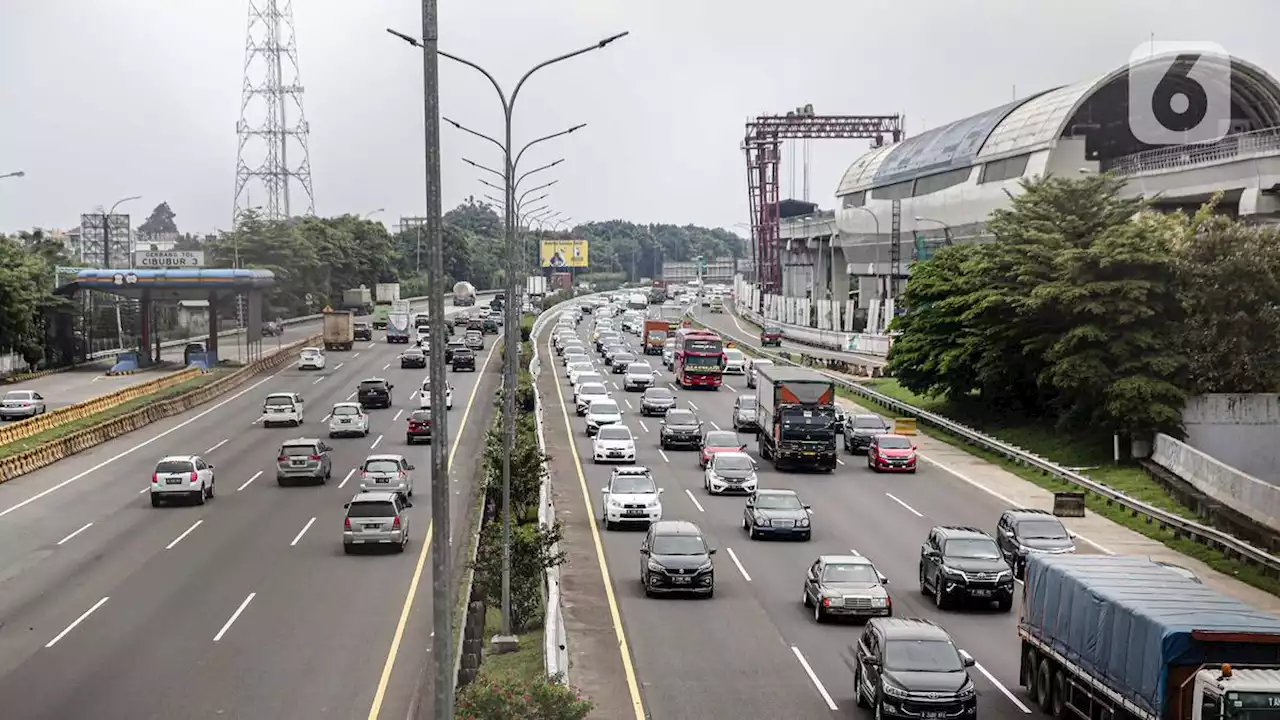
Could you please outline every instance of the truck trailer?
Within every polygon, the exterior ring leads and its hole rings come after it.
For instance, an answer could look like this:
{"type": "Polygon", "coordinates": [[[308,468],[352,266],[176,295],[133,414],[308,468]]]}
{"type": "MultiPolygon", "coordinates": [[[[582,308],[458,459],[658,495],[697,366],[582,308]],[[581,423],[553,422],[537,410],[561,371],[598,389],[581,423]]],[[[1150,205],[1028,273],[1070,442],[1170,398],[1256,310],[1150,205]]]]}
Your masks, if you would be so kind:
{"type": "Polygon", "coordinates": [[[348,289],[343,292],[343,309],[350,310],[358,315],[367,315],[373,312],[374,305],[372,293],[369,288],[362,286],[358,288],[348,289]]]}
{"type": "Polygon", "coordinates": [[[462,281],[455,284],[453,288],[453,305],[459,307],[463,307],[474,306],[476,302],[476,291],[474,287],[470,282],[462,281]]]}
{"type": "Polygon", "coordinates": [[[325,349],[329,351],[342,350],[348,351],[352,349],[354,341],[354,326],[353,313],[348,310],[332,310],[322,313],[322,338],[325,349]]]}
{"type": "Polygon", "coordinates": [[[386,329],[386,339],[388,343],[404,343],[406,344],[410,342],[410,316],[406,313],[389,313],[386,329]]]}
{"type": "Polygon", "coordinates": [[[1072,716],[1085,720],[1262,720],[1280,713],[1280,620],[1175,572],[1145,557],[1093,555],[1031,555],[1027,564],[1018,632],[1021,642],[1020,683],[1044,711],[1058,718],[1072,716]]]}
{"type": "Polygon", "coordinates": [[[756,375],[759,430],[757,434],[759,453],[763,459],[773,461],[778,470],[794,467],[833,472],[837,465],[837,421],[835,385],[832,380],[806,368],[772,365],[756,368],[756,375]]]}

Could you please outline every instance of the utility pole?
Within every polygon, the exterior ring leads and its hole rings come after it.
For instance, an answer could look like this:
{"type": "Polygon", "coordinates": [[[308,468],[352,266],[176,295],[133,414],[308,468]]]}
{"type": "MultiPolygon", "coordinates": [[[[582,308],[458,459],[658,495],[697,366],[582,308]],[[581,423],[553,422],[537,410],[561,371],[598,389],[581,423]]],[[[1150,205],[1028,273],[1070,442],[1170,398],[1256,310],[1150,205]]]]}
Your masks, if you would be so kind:
{"type": "MultiPolygon", "coordinates": [[[[426,238],[428,246],[428,308],[430,327],[430,378],[434,397],[431,406],[431,419],[433,432],[431,497],[432,521],[433,628],[434,690],[433,717],[437,720],[450,720],[454,717],[453,634],[452,611],[454,603],[450,565],[451,545],[450,515],[449,438],[445,398],[447,385],[444,356],[448,333],[444,323],[444,286],[441,216],[441,184],[438,55],[438,17],[436,0],[422,0],[422,15],[426,189],[426,238]]],[[[422,223],[419,224],[418,263],[420,269],[422,223]]]]}

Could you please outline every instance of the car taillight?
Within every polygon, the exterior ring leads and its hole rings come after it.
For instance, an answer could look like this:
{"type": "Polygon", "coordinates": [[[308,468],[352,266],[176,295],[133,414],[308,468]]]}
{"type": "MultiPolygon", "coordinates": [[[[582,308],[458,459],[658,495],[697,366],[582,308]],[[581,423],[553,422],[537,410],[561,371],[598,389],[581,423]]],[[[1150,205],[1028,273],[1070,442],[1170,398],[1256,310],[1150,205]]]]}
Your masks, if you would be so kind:
{"type": "Polygon", "coordinates": [[[277,460],[279,461],[277,462],[286,462],[289,458],[286,456],[278,456],[277,460]]]}
{"type": "Polygon", "coordinates": [[[196,471],[192,471],[190,474],[189,478],[191,482],[196,482],[198,479],[198,474],[196,471]]]}
{"type": "Polygon", "coordinates": [[[393,521],[392,529],[397,530],[401,528],[401,523],[400,519],[397,515],[393,521]]]}
{"type": "Polygon", "coordinates": [[[159,478],[158,473],[153,473],[152,480],[153,483],[159,483],[159,478]]]}
{"type": "Polygon", "coordinates": [[[321,457],[320,455],[310,455],[309,460],[314,461],[318,461],[322,458],[321,457]]]}
{"type": "Polygon", "coordinates": [[[351,530],[351,524],[349,518],[344,518],[344,529],[347,530],[351,530]]]}

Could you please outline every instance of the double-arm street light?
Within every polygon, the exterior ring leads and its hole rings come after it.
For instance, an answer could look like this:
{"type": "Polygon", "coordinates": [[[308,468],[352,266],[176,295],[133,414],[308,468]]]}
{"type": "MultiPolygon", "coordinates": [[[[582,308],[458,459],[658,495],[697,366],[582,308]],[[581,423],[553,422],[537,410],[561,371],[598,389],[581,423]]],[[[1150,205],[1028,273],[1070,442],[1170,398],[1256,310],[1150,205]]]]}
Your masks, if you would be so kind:
{"type": "MultiPolygon", "coordinates": [[[[513,111],[521,90],[529,79],[539,70],[606,46],[629,33],[625,32],[613,35],[593,44],[538,63],[522,75],[509,96],[491,73],[476,63],[435,49],[436,37],[428,36],[425,41],[388,29],[389,33],[415,46],[472,68],[484,76],[498,94],[504,114],[504,138],[502,142],[447,120],[457,128],[488,141],[500,148],[504,158],[503,174],[505,194],[504,213],[507,219],[505,226],[507,246],[507,294],[504,348],[503,423],[505,446],[510,449],[515,446],[515,410],[516,370],[519,343],[518,288],[516,276],[523,264],[517,250],[517,205],[515,197],[516,171],[523,154],[536,144],[574,132],[584,126],[578,125],[563,131],[535,139],[513,155],[512,147],[513,111]]],[[[504,652],[516,649],[519,640],[512,634],[510,607],[511,552],[510,453],[503,453],[503,547],[501,592],[502,600],[501,631],[493,640],[494,651],[504,652]]],[[[445,656],[437,654],[437,661],[443,664],[447,661],[445,656]]]]}

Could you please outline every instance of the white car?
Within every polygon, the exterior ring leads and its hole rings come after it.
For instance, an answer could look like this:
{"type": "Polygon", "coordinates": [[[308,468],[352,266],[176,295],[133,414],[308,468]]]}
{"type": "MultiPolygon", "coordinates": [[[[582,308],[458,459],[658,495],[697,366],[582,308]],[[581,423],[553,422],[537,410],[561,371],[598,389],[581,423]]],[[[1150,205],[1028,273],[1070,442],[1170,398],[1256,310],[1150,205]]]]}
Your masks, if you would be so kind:
{"type": "Polygon", "coordinates": [[[575,392],[574,401],[577,415],[582,416],[586,414],[591,403],[598,400],[606,400],[611,399],[611,395],[606,386],[601,382],[588,382],[578,386],[575,392]]]}
{"type": "Polygon", "coordinates": [[[623,390],[628,391],[642,391],[652,386],[655,380],[655,372],[647,362],[635,362],[627,364],[623,379],[623,390]]]}
{"type": "MultiPolygon", "coordinates": [[[[431,408],[431,386],[429,381],[423,383],[419,392],[419,398],[420,408],[427,409],[431,408]]],[[[453,409],[453,405],[452,384],[446,384],[445,401],[447,411],[453,409]]]]}
{"type": "Polygon", "coordinates": [[[748,388],[757,388],[759,370],[775,365],[772,360],[762,359],[755,359],[750,362],[747,372],[747,381],[746,383],[748,388]]]}
{"type": "Polygon", "coordinates": [[[674,339],[669,339],[665,341],[662,353],[662,362],[668,369],[672,369],[674,362],[674,339]]]}
{"type": "Polygon", "coordinates": [[[629,523],[651,523],[661,520],[663,511],[660,498],[664,490],[657,487],[652,474],[646,467],[617,467],[611,474],[609,484],[602,489],[600,516],[606,530],[611,530],[614,525],[629,523]]]}
{"type": "Polygon", "coordinates": [[[150,496],[152,507],[159,507],[164,500],[179,497],[189,498],[199,505],[203,505],[205,501],[214,497],[214,467],[198,456],[166,456],[158,462],[151,477],[150,496]]]}
{"type": "Polygon", "coordinates": [[[586,433],[588,437],[594,437],[602,427],[622,423],[621,411],[618,403],[611,399],[605,398],[591,400],[585,411],[586,427],[586,433]]]}
{"type": "Polygon", "coordinates": [[[429,350],[430,328],[429,326],[420,326],[416,328],[416,344],[422,346],[424,350],[429,350]]]}
{"type": "Polygon", "coordinates": [[[576,397],[578,388],[585,384],[593,383],[602,384],[605,382],[603,374],[593,370],[575,372],[570,378],[571,385],[574,389],[576,397]]]}
{"type": "Polygon", "coordinates": [[[594,365],[589,361],[584,359],[569,362],[566,367],[566,377],[572,379],[575,373],[588,372],[594,371],[594,365]]]}
{"type": "Polygon", "coordinates": [[[370,430],[370,419],[358,402],[341,402],[335,404],[330,413],[328,430],[330,438],[346,435],[358,435],[363,437],[368,435],[370,430]]]}
{"type": "Polygon", "coordinates": [[[304,423],[304,400],[299,394],[292,392],[270,393],[264,401],[263,412],[260,420],[264,428],[279,424],[287,424],[293,426],[298,426],[304,423]]]}
{"type": "Polygon", "coordinates": [[[410,497],[413,495],[413,472],[415,468],[403,455],[393,454],[368,455],[361,467],[360,486],[361,491],[375,491],[398,492],[410,497]]]}
{"type": "Polygon", "coordinates": [[[751,494],[755,492],[757,485],[756,463],[746,452],[734,451],[723,451],[714,453],[704,472],[704,488],[710,494],[740,493],[751,494]]]}
{"type": "Polygon", "coordinates": [[[0,420],[8,420],[20,418],[32,418],[46,412],[46,403],[44,398],[37,392],[29,390],[13,390],[5,393],[0,400],[0,420]]]}
{"type": "Polygon", "coordinates": [[[738,349],[734,348],[728,348],[723,351],[725,359],[724,374],[744,375],[746,371],[746,367],[747,359],[745,353],[738,349]]]}
{"type": "Polygon", "coordinates": [[[635,441],[630,429],[624,425],[618,424],[600,428],[593,441],[593,463],[612,462],[635,462],[636,456],[636,448],[635,441]]]}
{"type": "Polygon", "coordinates": [[[326,363],[326,359],[322,351],[319,348],[309,347],[301,350],[299,361],[297,366],[299,370],[324,370],[326,363]]]}

